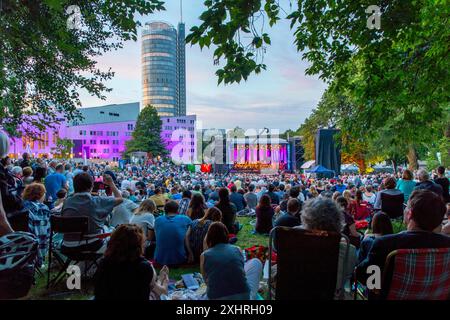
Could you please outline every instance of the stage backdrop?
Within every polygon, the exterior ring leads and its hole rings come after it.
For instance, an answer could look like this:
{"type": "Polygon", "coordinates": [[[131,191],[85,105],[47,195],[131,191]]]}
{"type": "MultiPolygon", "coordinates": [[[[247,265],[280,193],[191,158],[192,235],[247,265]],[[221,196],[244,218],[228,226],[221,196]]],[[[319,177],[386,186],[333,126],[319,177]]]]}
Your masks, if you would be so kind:
{"type": "Polygon", "coordinates": [[[340,174],[341,162],[341,153],[339,143],[333,136],[340,131],[336,129],[319,129],[315,141],[315,151],[316,165],[321,165],[331,170],[335,171],[336,174],[340,174]]]}

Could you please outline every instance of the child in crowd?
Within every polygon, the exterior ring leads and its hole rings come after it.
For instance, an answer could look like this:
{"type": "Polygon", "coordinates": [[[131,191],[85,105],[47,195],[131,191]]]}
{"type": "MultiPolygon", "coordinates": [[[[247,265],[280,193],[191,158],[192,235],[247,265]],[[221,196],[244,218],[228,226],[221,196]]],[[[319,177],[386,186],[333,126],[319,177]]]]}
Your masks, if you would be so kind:
{"type": "Polygon", "coordinates": [[[61,212],[64,202],[67,197],[67,190],[63,188],[57,192],[57,198],[55,202],[54,207],[51,211],[54,212],[61,212]]]}

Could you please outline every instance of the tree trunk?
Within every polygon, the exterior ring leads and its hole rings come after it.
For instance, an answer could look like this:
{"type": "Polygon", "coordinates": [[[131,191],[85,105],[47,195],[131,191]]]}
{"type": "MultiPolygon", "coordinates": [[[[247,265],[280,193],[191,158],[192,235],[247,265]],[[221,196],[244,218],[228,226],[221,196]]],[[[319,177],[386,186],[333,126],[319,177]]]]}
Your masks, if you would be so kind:
{"type": "Polygon", "coordinates": [[[397,166],[398,168],[396,160],[392,159],[391,160],[391,161],[394,173],[397,173],[397,166]]]}
{"type": "Polygon", "coordinates": [[[415,148],[412,146],[410,146],[408,150],[407,158],[408,160],[408,168],[411,170],[417,170],[418,168],[418,163],[417,154],[415,148]]]}
{"type": "Polygon", "coordinates": [[[367,169],[366,165],[365,160],[364,158],[361,158],[356,160],[357,165],[359,168],[360,174],[362,174],[366,173],[366,169],[367,169]]]}

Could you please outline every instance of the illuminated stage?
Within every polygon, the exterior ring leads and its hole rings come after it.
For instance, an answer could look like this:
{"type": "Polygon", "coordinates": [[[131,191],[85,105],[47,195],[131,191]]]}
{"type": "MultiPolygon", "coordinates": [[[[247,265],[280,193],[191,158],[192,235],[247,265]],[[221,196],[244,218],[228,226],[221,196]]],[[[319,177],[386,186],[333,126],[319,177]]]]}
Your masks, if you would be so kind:
{"type": "Polygon", "coordinates": [[[233,144],[230,144],[227,155],[228,163],[232,164],[231,168],[231,172],[265,173],[275,173],[279,170],[291,170],[290,160],[290,145],[285,139],[277,139],[275,143],[271,143],[257,144],[248,142],[251,139],[236,139],[233,144]]]}

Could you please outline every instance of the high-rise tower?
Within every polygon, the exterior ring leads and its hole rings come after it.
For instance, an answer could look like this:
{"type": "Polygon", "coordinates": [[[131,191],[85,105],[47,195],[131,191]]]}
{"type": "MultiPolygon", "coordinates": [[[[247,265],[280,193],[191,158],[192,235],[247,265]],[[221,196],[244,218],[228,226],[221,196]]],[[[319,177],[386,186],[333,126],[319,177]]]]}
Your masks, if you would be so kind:
{"type": "Polygon", "coordinates": [[[177,53],[177,68],[178,76],[177,74],[178,80],[178,111],[180,116],[186,116],[186,77],[185,54],[185,25],[182,21],[178,25],[178,30],[177,53]]]}
{"type": "Polygon", "coordinates": [[[146,24],[142,34],[142,85],[143,91],[142,106],[152,105],[157,109],[160,116],[182,116],[186,115],[186,97],[185,64],[185,27],[183,23],[178,24],[178,31],[170,24],[163,22],[152,22],[146,24]]]}

